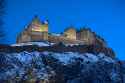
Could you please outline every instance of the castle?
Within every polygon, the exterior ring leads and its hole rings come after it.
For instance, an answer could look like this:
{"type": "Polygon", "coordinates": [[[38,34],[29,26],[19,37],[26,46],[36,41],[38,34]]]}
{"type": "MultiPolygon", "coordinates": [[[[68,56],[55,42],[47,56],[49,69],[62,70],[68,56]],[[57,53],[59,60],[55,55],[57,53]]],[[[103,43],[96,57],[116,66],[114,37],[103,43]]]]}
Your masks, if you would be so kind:
{"type": "Polygon", "coordinates": [[[72,26],[67,28],[63,33],[64,34],[56,35],[58,34],[53,34],[48,32],[49,27],[48,26],[49,22],[48,24],[48,20],[44,20],[42,23],[41,20],[37,17],[39,16],[35,16],[30,24],[27,26],[26,27],[17,37],[17,41],[15,42],[20,43],[30,42],[39,41],[49,41],[47,42],[57,43],[62,42],[66,44],[78,44],[93,45],[97,45],[106,46],[106,42],[99,36],[93,32],[88,28],[84,27],[86,28],[82,28],[79,30],[77,30],[73,27],[72,26]]]}

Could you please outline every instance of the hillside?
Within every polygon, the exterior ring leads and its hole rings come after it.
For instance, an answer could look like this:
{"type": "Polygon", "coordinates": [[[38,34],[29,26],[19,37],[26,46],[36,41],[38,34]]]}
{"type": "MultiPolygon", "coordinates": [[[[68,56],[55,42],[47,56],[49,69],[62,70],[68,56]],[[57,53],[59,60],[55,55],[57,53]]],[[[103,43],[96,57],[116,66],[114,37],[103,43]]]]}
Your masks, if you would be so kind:
{"type": "Polygon", "coordinates": [[[111,48],[105,47],[101,47],[90,45],[66,45],[61,43],[57,44],[52,44],[45,42],[37,42],[35,43],[30,43],[16,44],[9,46],[1,45],[0,48],[0,83],[125,83],[125,62],[120,61],[115,58],[115,55],[111,48]]]}
{"type": "Polygon", "coordinates": [[[105,55],[110,57],[115,58],[115,54],[113,50],[111,48],[102,46],[94,45],[87,45],[71,44],[55,43],[50,43],[45,41],[43,42],[30,42],[26,43],[12,44],[11,46],[9,45],[0,45],[0,52],[12,53],[19,52],[17,53],[25,51],[32,52],[36,51],[41,52],[47,51],[52,52],[60,52],[58,53],[67,52],[73,52],[84,53],[88,53],[99,54],[101,52],[105,54],[105,55]]]}

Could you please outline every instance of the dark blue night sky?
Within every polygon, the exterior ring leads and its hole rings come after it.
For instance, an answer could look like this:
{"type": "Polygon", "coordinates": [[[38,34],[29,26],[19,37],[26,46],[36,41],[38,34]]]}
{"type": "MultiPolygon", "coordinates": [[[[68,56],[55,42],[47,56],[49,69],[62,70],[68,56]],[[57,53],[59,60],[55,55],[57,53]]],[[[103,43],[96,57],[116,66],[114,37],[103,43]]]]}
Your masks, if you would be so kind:
{"type": "Polygon", "coordinates": [[[41,19],[47,18],[49,21],[49,31],[58,33],[63,31],[67,26],[73,25],[77,28],[79,28],[86,25],[89,27],[98,34],[102,36],[108,43],[109,46],[114,49],[116,53],[118,58],[123,59],[125,60],[125,0],[7,0],[5,20],[5,30],[6,28],[8,42],[6,43],[15,43],[16,38],[17,34],[23,30],[26,25],[30,22],[33,17],[33,16],[37,14],[41,19]]]}

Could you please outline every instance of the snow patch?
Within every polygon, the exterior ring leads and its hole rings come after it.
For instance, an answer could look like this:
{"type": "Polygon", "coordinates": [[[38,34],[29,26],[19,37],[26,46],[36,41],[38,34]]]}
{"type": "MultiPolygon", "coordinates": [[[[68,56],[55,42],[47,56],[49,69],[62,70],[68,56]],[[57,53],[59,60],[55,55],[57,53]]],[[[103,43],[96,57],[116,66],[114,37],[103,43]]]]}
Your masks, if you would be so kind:
{"type": "Polygon", "coordinates": [[[54,44],[52,42],[52,44],[48,42],[26,42],[28,43],[23,43],[13,44],[10,46],[25,46],[32,45],[36,45],[41,47],[42,46],[49,46],[54,44]]]}
{"type": "Polygon", "coordinates": [[[31,54],[27,52],[20,52],[22,53],[18,53],[14,54],[17,56],[15,56],[19,61],[24,63],[28,62],[32,60],[31,54]]]}
{"type": "Polygon", "coordinates": [[[99,58],[105,61],[110,63],[114,63],[115,62],[112,58],[107,56],[103,53],[99,53],[98,56],[99,58]]]}
{"type": "MultiPolygon", "coordinates": [[[[97,56],[89,53],[81,54],[80,54],[76,52],[66,52],[64,53],[51,53],[53,57],[57,59],[61,62],[66,65],[67,64],[71,63],[74,59],[76,59],[80,58],[84,60],[84,62],[89,62],[87,61],[92,62],[97,62],[99,60],[97,56]]],[[[48,55],[50,53],[48,52],[44,52],[44,54],[48,55]]]]}
{"type": "Polygon", "coordinates": [[[61,36],[61,34],[57,33],[51,33],[52,36],[61,36]]]}

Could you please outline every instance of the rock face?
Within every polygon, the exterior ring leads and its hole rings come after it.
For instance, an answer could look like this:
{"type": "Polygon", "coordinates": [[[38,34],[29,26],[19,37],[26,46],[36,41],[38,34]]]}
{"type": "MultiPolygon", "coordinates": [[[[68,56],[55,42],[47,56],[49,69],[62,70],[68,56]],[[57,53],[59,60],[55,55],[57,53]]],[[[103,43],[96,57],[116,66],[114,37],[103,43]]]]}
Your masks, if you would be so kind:
{"type": "Polygon", "coordinates": [[[0,52],[13,53],[17,52],[15,53],[17,53],[25,51],[30,52],[38,51],[39,52],[49,51],[50,52],[61,52],[59,53],[67,52],[71,52],[86,53],[92,53],[96,55],[97,55],[101,52],[105,54],[107,56],[112,57],[110,58],[115,58],[115,54],[113,50],[111,48],[102,46],[94,45],[87,45],[71,44],[65,44],[61,42],[59,43],[52,43],[45,41],[41,42],[31,42],[16,44],[10,45],[12,46],[4,45],[0,45],[0,52]]]}
{"type": "Polygon", "coordinates": [[[106,55],[102,52],[101,52],[97,54],[91,53],[67,52],[55,52],[45,51],[41,52],[33,51],[35,52],[30,52],[22,51],[24,52],[14,53],[10,53],[0,52],[0,83],[125,83],[125,63],[118,60],[114,58],[112,58],[106,55]]]}

